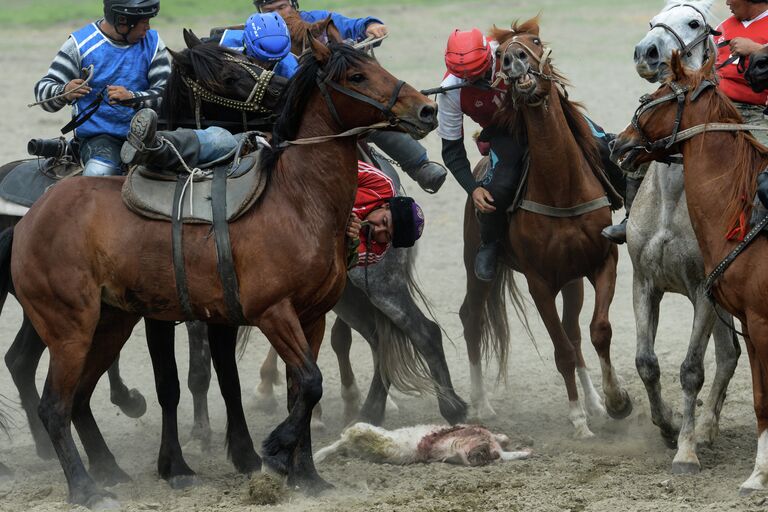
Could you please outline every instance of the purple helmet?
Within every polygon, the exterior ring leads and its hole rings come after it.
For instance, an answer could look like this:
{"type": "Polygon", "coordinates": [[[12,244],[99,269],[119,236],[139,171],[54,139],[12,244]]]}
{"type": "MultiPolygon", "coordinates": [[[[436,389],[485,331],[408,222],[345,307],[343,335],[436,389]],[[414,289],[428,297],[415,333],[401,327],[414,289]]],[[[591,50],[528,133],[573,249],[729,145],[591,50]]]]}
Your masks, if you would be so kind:
{"type": "Polygon", "coordinates": [[[290,35],[286,24],[280,15],[276,13],[256,13],[249,17],[246,23],[244,31],[244,43],[246,55],[264,62],[277,61],[281,60],[290,52],[291,44],[290,35]]]}
{"type": "Polygon", "coordinates": [[[412,247],[421,236],[423,232],[425,220],[423,211],[419,205],[410,197],[397,196],[388,200],[392,216],[393,230],[392,246],[397,248],[400,247],[412,247]]]}

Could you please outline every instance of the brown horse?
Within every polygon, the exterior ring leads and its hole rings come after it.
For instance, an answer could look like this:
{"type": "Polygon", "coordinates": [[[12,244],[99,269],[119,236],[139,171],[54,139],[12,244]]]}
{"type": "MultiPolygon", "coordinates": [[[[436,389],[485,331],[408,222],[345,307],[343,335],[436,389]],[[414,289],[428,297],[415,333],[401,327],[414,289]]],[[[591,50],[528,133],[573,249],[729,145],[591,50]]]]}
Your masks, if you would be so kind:
{"type": "MultiPolygon", "coordinates": [[[[564,379],[570,404],[569,417],[579,437],[592,437],[584,410],[578,399],[576,380],[577,370],[583,388],[588,412],[604,415],[606,411],[615,418],[625,418],[631,411],[631,400],[619,384],[610,359],[611,327],[608,315],[614,292],[618,254],[616,247],[600,236],[600,230],[611,222],[611,212],[602,187],[594,172],[600,167],[597,148],[583,114],[562,92],[563,79],[549,63],[548,51],[539,39],[538,19],[534,18],[522,24],[514,23],[511,30],[493,29],[491,36],[498,41],[497,60],[501,62],[501,72],[508,84],[508,92],[493,125],[528,140],[530,159],[525,200],[543,214],[527,210],[525,205],[510,218],[504,266],[492,283],[484,283],[475,277],[472,264],[480,242],[479,229],[472,203],[468,201],[465,210],[464,235],[465,242],[464,257],[467,276],[467,292],[460,312],[469,354],[472,383],[472,402],[481,414],[494,414],[484,395],[481,373],[482,354],[494,351],[500,362],[501,372],[505,371],[508,339],[508,328],[505,310],[505,295],[512,268],[524,274],[531,294],[554,345],[556,365],[564,379]],[[595,289],[595,307],[590,329],[591,340],[600,358],[606,402],[605,407],[590,380],[580,348],[581,337],[577,318],[583,304],[583,277],[590,280],[595,289]],[[563,292],[563,316],[558,316],[555,297],[563,292]]],[[[518,305],[517,288],[512,286],[512,295],[518,305]]]]}
{"type": "MultiPolygon", "coordinates": [[[[755,176],[768,166],[768,149],[756,142],[753,136],[739,127],[701,126],[707,123],[741,124],[741,118],[731,102],[714,86],[713,61],[696,73],[684,68],[678,55],[674,54],[671,60],[671,79],[652,95],[644,98],[631,124],[616,139],[613,155],[625,169],[674,153],[683,153],[685,193],[693,227],[703,255],[705,271],[710,275],[738,243],[741,236],[728,236],[734,233],[745,234],[756,186],[755,176]]],[[[753,473],[741,486],[742,493],[765,489],[768,485],[768,299],[768,275],[765,271],[765,262],[768,257],[768,239],[759,235],[717,279],[708,278],[713,296],[721,306],[741,321],[751,368],[758,438],[756,461],[753,473]]]]}
{"type": "MultiPolygon", "coordinates": [[[[50,435],[68,481],[70,502],[100,507],[113,498],[86,471],[71,435],[71,422],[91,439],[84,447],[91,460],[109,452],[91,415],[72,408],[90,395],[96,382],[117,354],[140,316],[164,320],[181,320],[185,316],[176,293],[169,224],[138,217],[124,206],[121,199],[122,178],[64,180],[33,206],[12,233],[0,237],[4,292],[13,284],[16,295],[50,352],[50,368],[40,407],[41,418],[50,435]],[[57,222],[67,211],[67,225],[57,222]]],[[[257,204],[229,226],[242,311],[248,323],[259,327],[287,365],[289,415],[263,443],[264,463],[286,476],[290,485],[317,491],[329,486],[318,476],[311,457],[310,416],[322,393],[322,376],[315,362],[324,333],[325,315],[339,299],[345,283],[345,227],[353,203],[357,172],[356,137],[346,133],[320,144],[288,145],[284,151],[276,150],[268,190],[257,204]]],[[[312,54],[306,55],[286,94],[286,108],[275,130],[274,145],[282,147],[281,141],[333,135],[354,128],[388,124],[420,138],[436,127],[436,104],[390,75],[374,60],[346,45],[332,42],[328,47],[312,41],[312,54]]],[[[184,225],[185,261],[193,313],[210,323],[229,324],[227,303],[218,277],[216,251],[209,226],[184,225]]]]}
{"type": "Polygon", "coordinates": [[[301,56],[309,47],[309,43],[307,37],[308,34],[312,37],[320,41],[324,41],[330,38],[332,40],[340,40],[341,36],[338,30],[331,20],[330,16],[323,20],[311,23],[303,20],[297,11],[292,11],[282,16],[289,30],[291,41],[291,53],[297,56],[301,56]]]}

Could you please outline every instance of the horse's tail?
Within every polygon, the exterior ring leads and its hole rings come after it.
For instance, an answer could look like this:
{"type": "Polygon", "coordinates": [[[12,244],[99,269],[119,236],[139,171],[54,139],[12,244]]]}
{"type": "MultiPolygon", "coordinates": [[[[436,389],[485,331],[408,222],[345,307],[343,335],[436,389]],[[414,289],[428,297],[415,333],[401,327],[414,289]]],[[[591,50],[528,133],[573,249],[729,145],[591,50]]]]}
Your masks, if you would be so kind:
{"type": "Polygon", "coordinates": [[[532,332],[527,318],[525,304],[521,293],[514,279],[514,273],[511,268],[505,265],[499,265],[496,275],[491,284],[491,289],[483,306],[481,321],[480,343],[483,356],[487,364],[492,358],[497,361],[498,367],[497,381],[501,381],[506,384],[510,334],[507,312],[507,295],[511,300],[512,306],[518,319],[522,324],[529,338],[533,340],[532,332]]]}
{"type": "Polygon", "coordinates": [[[13,239],[13,232],[14,228],[10,227],[0,233],[0,312],[3,307],[8,294],[13,288],[11,276],[11,255],[13,239]]]}
{"type": "MultiPolygon", "coordinates": [[[[397,390],[406,394],[417,395],[435,394],[437,392],[426,362],[423,357],[415,348],[407,333],[390,318],[384,314],[377,308],[372,308],[374,312],[376,334],[379,341],[378,352],[379,356],[378,365],[381,376],[385,384],[390,384],[397,390]]],[[[415,261],[416,251],[414,247],[405,251],[406,257],[404,268],[404,277],[411,297],[420,297],[434,320],[434,315],[424,294],[418,285],[415,276],[415,261]]]]}

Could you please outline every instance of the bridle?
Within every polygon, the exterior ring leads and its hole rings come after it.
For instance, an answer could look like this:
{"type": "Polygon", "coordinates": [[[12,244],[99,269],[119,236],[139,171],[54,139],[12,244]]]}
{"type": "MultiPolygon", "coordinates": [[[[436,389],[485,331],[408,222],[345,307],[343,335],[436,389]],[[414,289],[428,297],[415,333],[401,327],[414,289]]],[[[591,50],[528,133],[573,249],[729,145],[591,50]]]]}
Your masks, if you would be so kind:
{"type": "MultiPolygon", "coordinates": [[[[650,29],[661,28],[670,34],[678,43],[681,56],[691,57],[695,48],[702,43],[709,40],[710,36],[722,35],[709,24],[703,11],[696,6],[686,3],[673,6],[670,10],[680,7],[688,7],[696,11],[702,18],[705,30],[695,37],[690,43],[686,44],[682,37],[671,27],[664,23],[650,23],[650,29]]],[[[712,45],[707,45],[704,52],[702,62],[706,62],[709,57],[709,52],[714,49],[712,45]]]]}
{"type": "Polygon", "coordinates": [[[181,78],[191,92],[195,106],[195,119],[197,128],[201,130],[201,112],[202,102],[212,103],[227,108],[242,112],[244,130],[248,131],[247,118],[247,113],[252,112],[271,114],[270,110],[262,106],[263,98],[274,75],[273,71],[266,70],[253,63],[227,55],[222,59],[236,64],[246,70],[254,80],[254,85],[246,101],[224,97],[217,94],[208,89],[196,80],[181,72],[181,78]]]}
{"type": "MultiPolygon", "coordinates": [[[[546,73],[545,68],[550,65],[552,48],[542,46],[542,53],[541,57],[537,56],[535,52],[515,35],[509,41],[504,43],[503,48],[499,55],[504,55],[512,45],[516,44],[523,48],[530,58],[534,60],[538,66],[538,70],[532,69],[529,64],[527,73],[542,79],[555,83],[560,89],[563,94],[567,99],[568,95],[565,87],[565,83],[553,73],[546,73]]],[[[501,69],[495,73],[496,77],[491,86],[494,87],[501,81],[508,85],[512,82],[512,78],[507,75],[501,69]]],[[[535,107],[547,104],[547,96],[536,101],[525,103],[526,106],[535,107]]],[[[517,101],[513,98],[513,103],[516,109],[517,101]]],[[[507,92],[512,92],[509,88],[507,92]]]]}

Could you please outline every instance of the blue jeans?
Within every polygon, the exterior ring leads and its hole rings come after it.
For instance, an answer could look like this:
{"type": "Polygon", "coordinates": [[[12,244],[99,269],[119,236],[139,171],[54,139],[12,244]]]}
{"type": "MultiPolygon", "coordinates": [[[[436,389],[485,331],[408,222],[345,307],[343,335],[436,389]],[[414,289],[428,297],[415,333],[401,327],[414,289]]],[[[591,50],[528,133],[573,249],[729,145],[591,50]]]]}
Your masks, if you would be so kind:
{"type": "Polygon", "coordinates": [[[121,146],[125,141],[109,135],[104,134],[95,136],[91,138],[80,141],[80,155],[82,163],[84,167],[83,176],[114,176],[123,174],[120,155],[121,146]]]}

